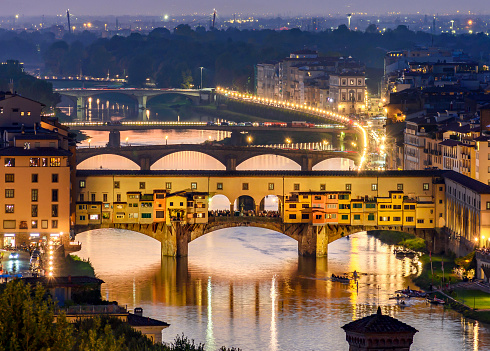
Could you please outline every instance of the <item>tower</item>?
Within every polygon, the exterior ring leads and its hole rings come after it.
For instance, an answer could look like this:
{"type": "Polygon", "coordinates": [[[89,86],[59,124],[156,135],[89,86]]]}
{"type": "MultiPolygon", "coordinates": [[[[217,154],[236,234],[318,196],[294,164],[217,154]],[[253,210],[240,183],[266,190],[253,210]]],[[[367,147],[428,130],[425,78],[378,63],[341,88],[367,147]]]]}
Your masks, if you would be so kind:
{"type": "Polygon", "coordinates": [[[347,14],[348,24],[349,31],[351,28],[351,20],[352,14],[348,13],[350,14],[347,14]]]}
{"type": "Polygon", "coordinates": [[[69,8],[67,11],[67,15],[68,31],[70,35],[71,33],[71,31],[72,27],[71,29],[70,17],[69,8]]]}

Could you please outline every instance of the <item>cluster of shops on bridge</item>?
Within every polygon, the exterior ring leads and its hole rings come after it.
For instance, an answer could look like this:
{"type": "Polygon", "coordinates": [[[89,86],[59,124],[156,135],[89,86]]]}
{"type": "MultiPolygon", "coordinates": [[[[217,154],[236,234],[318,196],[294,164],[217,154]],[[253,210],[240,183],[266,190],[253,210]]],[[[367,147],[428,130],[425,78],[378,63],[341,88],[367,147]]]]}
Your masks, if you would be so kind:
{"type": "Polygon", "coordinates": [[[437,230],[442,228],[472,245],[485,246],[490,235],[490,224],[486,217],[490,212],[490,187],[451,171],[373,172],[281,172],[171,171],[123,171],[86,170],[77,172],[77,201],[73,221],[76,225],[97,227],[112,224],[201,224],[209,222],[209,204],[215,195],[226,196],[230,205],[229,216],[237,217],[257,215],[264,210],[264,197],[276,196],[278,200],[278,213],[283,223],[298,223],[316,226],[334,225],[363,227],[368,230],[378,227],[395,230],[420,229],[430,229],[437,230]]]}

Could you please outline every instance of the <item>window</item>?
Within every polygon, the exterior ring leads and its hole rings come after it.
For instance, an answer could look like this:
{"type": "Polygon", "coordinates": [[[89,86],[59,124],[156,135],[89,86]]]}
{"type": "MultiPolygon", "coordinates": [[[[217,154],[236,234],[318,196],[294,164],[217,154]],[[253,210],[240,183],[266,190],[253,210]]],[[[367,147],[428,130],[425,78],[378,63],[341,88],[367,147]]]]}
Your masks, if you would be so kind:
{"type": "Polygon", "coordinates": [[[83,202],[84,200],[84,195],[85,194],[81,193],[79,195],[79,201],[83,202]]]}
{"type": "Polygon", "coordinates": [[[120,189],[120,181],[114,181],[114,188],[116,189],[120,189]]]}
{"type": "Polygon", "coordinates": [[[289,204],[289,208],[291,209],[295,208],[294,209],[297,207],[296,204],[289,204]]]}
{"type": "Polygon", "coordinates": [[[223,188],[223,183],[217,183],[217,188],[218,190],[222,190],[223,188]]]}
{"type": "Polygon", "coordinates": [[[358,214],[354,214],[354,220],[360,220],[361,218],[362,217],[358,214]]]}
{"type": "Polygon", "coordinates": [[[41,223],[41,228],[44,229],[48,229],[48,220],[42,220],[41,223]]]}
{"type": "Polygon", "coordinates": [[[195,190],[196,188],[197,190],[197,182],[191,182],[191,189],[195,190]]]}
{"type": "Polygon", "coordinates": [[[489,210],[490,210],[490,202],[486,202],[486,209],[489,210]]]}
{"type": "Polygon", "coordinates": [[[95,202],[96,200],[96,195],[97,194],[93,193],[91,195],[91,202],[95,202]]]}
{"type": "Polygon", "coordinates": [[[314,198],[314,200],[320,200],[323,198],[321,196],[317,195],[315,195],[314,198]]]}
{"type": "Polygon", "coordinates": [[[14,198],[14,189],[5,189],[5,198],[14,198]]]}
{"type": "Polygon", "coordinates": [[[38,221],[36,220],[32,220],[31,223],[31,228],[34,229],[38,228],[38,221]]]}
{"type": "Polygon", "coordinates": [[[399,191],[403,191],[403,184],[397,184],[397,190],[399,191]]]}
{"type": "Polygon", "coordinates": [[[365,206],[366,209],[372,209],[376,207],[377,206],[373,203],[366,203],[365,206]]]}
{"type": "Polygon", "coordinates": [[[142,213],[141,216],[141,218],[143,218],[147,219],[152,218],[152,214],[150,213],[142,213]]]}
{"type": "Polygon", "coordinates": [[[249,190],[249,184],[247,183],[242,183],[242,190],[249,190]]]}
{"type": "Polygon", "coordinates": [[[320,184],[320,191],[325,191],[326,189],[326,184],[320,184]]]}
{"type": "Polygon", "coordinates": [[[164,218],[164,213],[166,212],[162,211],[156,211],[156,218],[164,218]]]}
{"type": "Polygon", "coordinates": [[[4,166],[7,167],[15,167],[15,158],[5,158],[4,161],[4,166]]]}
{"type": "Polygon", "coordinates": [[[393,209],[396,209],[401,210],[401,205],[393,205],[393,209]]]}
{"type": "Polygon", "coordinates": [[[373,221],[375,219],[375,215],[373,213],[369,213],[371,214],[368,214],[368,219],[369,221],[373,221]]]}
{"type": "Polygon", "coordinates": [[[357,209],[362,208],[362,203],[353,203],[352,206],[354,208],[359,208],[357,209]]]}
{"type": "Polygon", "coordinates": [[[308,220],[309,218],[309,214],[302,214],[302,219],[305,220],[305,219],[308,220]]]}
{"type": "Polygon", "coordinates": [[[372,191],[377,191],[378,187],[377,184],[372,184],[371,187],[372,191]]]}
{"type": "Polygon", "coordinates": [[[441,185],[439,188],[439,191],[443,191],[443,187],[441,185]]]}
{"type": "Polygon", "coordinates": [[[144,182],[139,182],[139,189],[145,189],[146,185],[146,183],[144,182]]]}
{"type": "Polygon", "coordinates": [[[295,191],[299,191],[300,189],[300,184],[294,184],[294,189],[295,191]]]}
{"type": "Polygon", "coordinates": [[[61,165],[61,158],[57,157],[51,157],[50,160],[50,167],[60,167],[61,165]]]}
{"type": "Polygon", "coordinates": [[[171,188],[172,190],[172,183],[170,182],[166,182],[166,189],[170,190],[171,188]]]}
{"type": "Polygon", "coordinates": [[[443,203],[442,199],[439,199],[439,204],[442,204],[443,203]]]}
{"type": "Polygon", "coordinates": [[[180,202],[180,206],[184,206],[184,203],[182,202],[180,202]]]}
{"type": "Polygon", "coordinates": [[[401,221],[401,217],[393,217],[393,221],[401,221]]]}
{"type": "Polygon", "coordinates": [[[348,220],[348,215],[341,215],[341,219],[344,220],[348,220]]]}
{"type": "Polygon", "coordinates": [[[289,219],[296,219],[296,214],[289,214],[289,219]]]}
{"type": "MultiPolygon", "coordinates": [[[[58,189],[52,189],[52,200],[50,201],[54,202],[58,202],[58,189]]],[[[96,194],[91,194],[94,195],[96,194]]]]}
{"type": "Polygon", "coordinates": [[[86,181],[84,180],[80,180],[79,183],[79,188],[85,188],[86,186],[86,181]]]}
{"type": "Polygon", "coordinates": [[[329,199],[336,199],[337,198],[336,195],[332,194],[330,194],[326,197],[329,199]]]}
{"type": "Polygon", "coordinates": [[[31,182],[34,183],[38,183],[38,174],[31,174],[31,182]]]}
{"type": "Polygon", "coordinates": [[[302,208],[305,209],[305,208],[309,208],[309,204],[302,204],[302,208]]]}
{"type": "Polygon", "coordinates": [[[347,194],[339,194],[338,199],[341,200],[349,200],[349,195],[347,194]]]}
{"type": "Polygon", "coordinates": [[[121,202],[121,194],[117,194],[116,197],[116,202],[121,202]]]}
{"type": "Polygon", "coordinates": [[[31,217],[37,217],[38,215],[38,206],[37,204],[33,204],[32,206],[31,204],[31,217]]]}
{"type": "Polygon", "coordinates": [[[337,204],[327,204],[327,208],[330,209],[336,209],[337,208],[337,204]]]}
{"type": "Polygon", "coordinates": [[[54,229],[58,228],[58,220],[52,220],[52,229],[54,229]]]}
{"type": "Polygon", "coordinates": [[[423,224],[424,223],[424,219],[417,219],[417,223],[419,224],[423,224]]]}
{"type": "Polygon", "coordinates": [[[51,216],[54,217],[58,217],[58,206],[57,204],[53,204],[52,207],[51,212],[51,216]]]}
{"type": "Polygon", "coordinates": [[[5,213],[14,213],[14,205],[12,204],[6,204],[5,207],[5,213]]]}
{"type": "Polygon", "coordinates": [[[53,173],[52,176],[52,183],[58,183],[58,175],[57,173],[53,173]]]}
{"type": "Polygon", "coordinates": [[[14,182],[14,174],[5,174],[5,181],[6,183],[10,183],[14,182]]]}
{"type": "Polygon", "coordinates": [[[322,219],[322,215],[317,215],[319,214],[315,215],[315,219],[319,219],[318,220],[322,219]]]}
{"type": "Polygon", "coordinates": [[[406,217],[406,222],[412,223],[413,221],[414,223],[414,217],[410,216],[408,217],[406,217]]]}
{"type": "Polygon", "coordinates": [[[32,189],[31,192],[31,201],[38,201],[38,189],[32,189]]]}
{"type": "Polygon", "coordinates": [[[339,204],[339,209],[350,209],[350,204],[339,204]]]}
{"type": "Polygon", "coordinates": [[[346,184],[345,186],[345,190],[348,191],[352,190],[351,189],[351,184],[346,184]]]}
{"type": "Polygon", "coordinates": [[[268,190],[274,190],[274,183],[268,183],[268,190]]]}
{"type": "Polygon", "coordinates": [[[43,158],[42,157],[41,162],[42,167],[48,167],[48,158],[43,158]]]}
{"type": "Polygon", "coordinates": [[[30,158],[30,161],[29,166],[32,167],[40,167],[40,159],[38,158],[30,158]]]}
{"type": "Polygon", "coordinates": [[[429,183],[423,183],[423,190],[429,190],[429,183]]]}
{"type": "Polygon", "coordinates": [[[415,210],[415,205],[404,205],[404,209],[407,210],[415,210]]]}
{"type": "Polygon", "coordinates": [[[15,229],[16,227],[16,220],[4,220],[3,223],[3,228],[6,229],[15,229]]]}
{"type": "Polygon", "coordinates": [[[385,221],[390,221],[390,217],[388,216],[382,216],[378,218],[380,219],[379,220],[380,222],[385,221]]]}

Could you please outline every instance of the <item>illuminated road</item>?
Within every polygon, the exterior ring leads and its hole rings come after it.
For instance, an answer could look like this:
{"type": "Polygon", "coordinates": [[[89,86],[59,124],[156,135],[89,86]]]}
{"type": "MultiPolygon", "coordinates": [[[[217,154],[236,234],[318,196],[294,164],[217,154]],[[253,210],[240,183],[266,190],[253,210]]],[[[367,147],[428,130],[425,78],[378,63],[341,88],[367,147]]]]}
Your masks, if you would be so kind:
{"type": "Polygon", "coordinates": [[[250,102],[263,105],[272,106],[276,108],[280,108],[299,111],[316,116],[322,117],[329,120],[337,122],[348,127],[354,127],[358,132],[363,142],[361,154],[361,161],[357,170],[362,170],[367,154],[369,145],[368,140],[368,134],[364,127],[356,121],[344,115],[338,114],[337,113],[309,106],[292,103],[285,101],[281,101],[270,99],[262,98],[249,94],[244,94],[218,87],[216,90],[216,94],[221,94],[228,98],[250,102]]]}

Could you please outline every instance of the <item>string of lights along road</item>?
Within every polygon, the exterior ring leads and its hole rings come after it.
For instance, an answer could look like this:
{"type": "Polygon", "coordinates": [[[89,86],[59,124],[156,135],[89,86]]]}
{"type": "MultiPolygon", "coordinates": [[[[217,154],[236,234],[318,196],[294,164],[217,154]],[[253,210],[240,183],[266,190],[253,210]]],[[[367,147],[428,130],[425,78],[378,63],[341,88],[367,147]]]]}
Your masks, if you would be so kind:
{"type": "Polygon", "coordinates": [[[277,100],[265,98],[261,98],[251,94],[241,93],[223,88],[217,87],[216,92],[230,98],[265,105],[301,111],[313,115],[331,119],[343,124],[350,126],[354,126],[362,135],[363,145],[358,171],[362,170],[367,153],[368,143],[367,133],[362,125],[347,116],[314,107],[293,103],[283,100],[277,100]]]}

